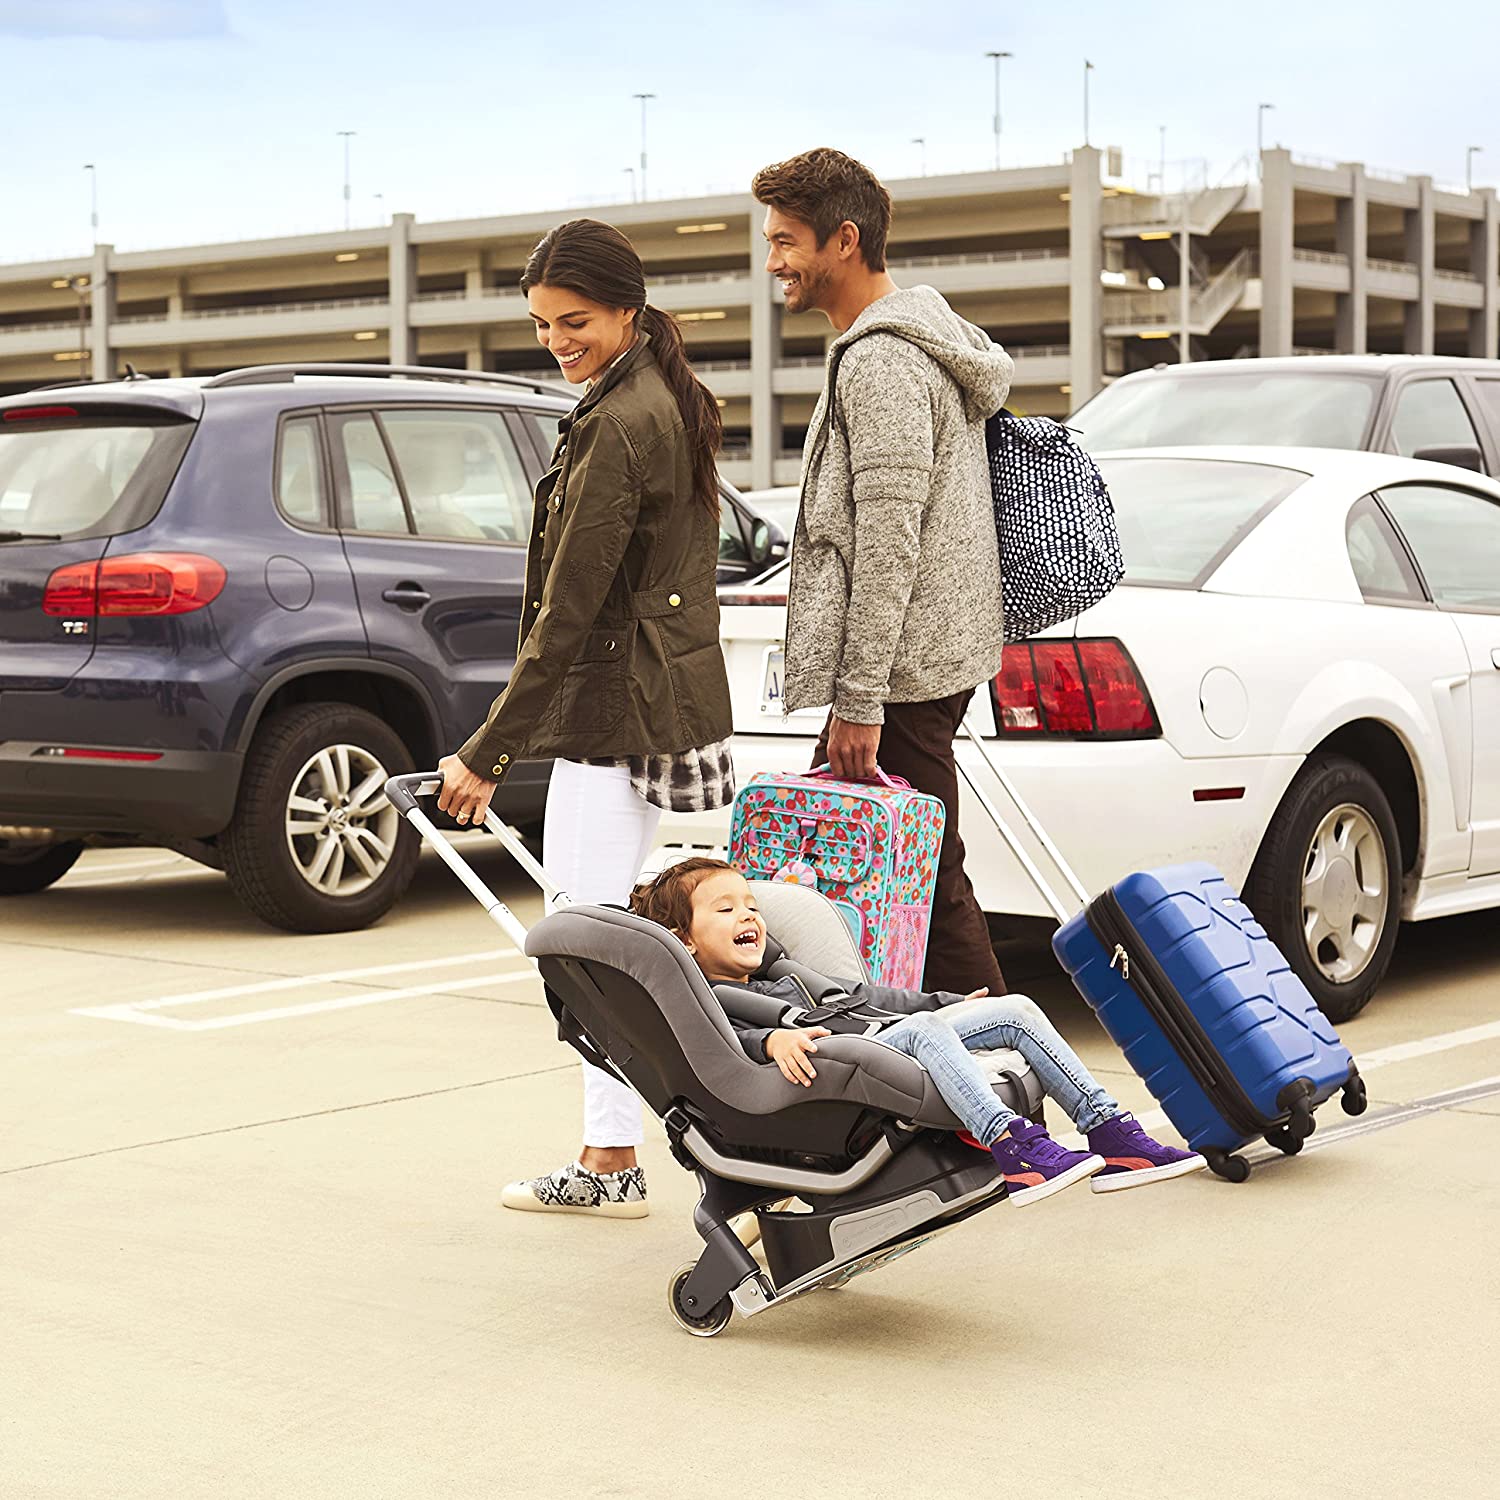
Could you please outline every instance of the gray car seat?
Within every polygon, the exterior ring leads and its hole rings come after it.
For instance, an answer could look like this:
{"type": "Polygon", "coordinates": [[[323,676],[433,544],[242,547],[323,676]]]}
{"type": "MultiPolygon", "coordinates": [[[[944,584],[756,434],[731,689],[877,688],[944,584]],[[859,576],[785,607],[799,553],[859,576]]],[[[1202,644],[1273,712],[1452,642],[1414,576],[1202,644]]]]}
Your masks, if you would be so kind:
{"type": "MultiPolygon", "coordinates": [[[[693,1218],[706,1246],[702,1256],[673,1286],[673,1315],[693,1332],[718,1332],[735,1306],[747,1314],[845,1274],[862,1258],[890,1256],[922,1236],[1000,1201],[1003,1185],[992,1156],[958,1140],[960,1126],[920,1064],[876,1039],[842,1034],[819,1041],[816,1080],[808,1088],[789,1085],[774,1064],[751,1061],[700,970],[681,942],[665,928],[615,907],[574,905],[548,915],[528,933],[526,952],[536,960],[561,1035],[587,1058],[625,1078],[663,1120],[674,1156],[698,1175],[704,1193],[693,1218]],[[761,1218],[768,1276],[728,1227],[731,1218],[750,1208],[761,1218]],[[776,1213],[768,1206],[793,1193],[812,1211],[776,1213]]],[[[821,969],[863,976],[863,968],[836,908],[806,887],[755,887],[769,928],[791,957],[821,969]]],[[[1033,1114],[1042,1100],[1039,1082],[1014,1053],[992,1086],[1017,1113],[1033,1114]]]]}

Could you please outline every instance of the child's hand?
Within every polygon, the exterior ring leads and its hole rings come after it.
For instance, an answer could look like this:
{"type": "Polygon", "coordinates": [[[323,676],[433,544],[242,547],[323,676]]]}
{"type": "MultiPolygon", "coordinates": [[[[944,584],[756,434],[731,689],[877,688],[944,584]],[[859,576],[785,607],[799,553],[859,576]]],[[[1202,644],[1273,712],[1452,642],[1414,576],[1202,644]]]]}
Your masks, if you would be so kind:
{"type": "Polygon", "coordinates": [[[767,1057],[776,1064],[785,1078],[790,1082],[808,1087],[817,1075],[807,1055],[818,1051],[814,1040],[831,1034],[827,1028],[816,1027],[800,1029],[779,1029],[772,1032],[766,1043],[767,1057]]]}
{"type": "Polygon", "coordinates": [[[989,993],[987,987],[976,990],[965,996],[965,1000],[972,1000],[987,997],[989,993]]]}

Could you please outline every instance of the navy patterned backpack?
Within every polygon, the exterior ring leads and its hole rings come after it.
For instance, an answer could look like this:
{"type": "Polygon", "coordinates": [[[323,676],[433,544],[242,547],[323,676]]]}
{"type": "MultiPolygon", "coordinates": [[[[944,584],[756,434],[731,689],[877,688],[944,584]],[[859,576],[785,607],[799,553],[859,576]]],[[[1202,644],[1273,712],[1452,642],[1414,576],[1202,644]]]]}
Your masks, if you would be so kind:
{"type": "Polygon", "coordinates": [[[1101,601],[1121,581],[1124,565],[1114,509],[1103,478],[1093,458],[1075,443],[1068,430],[1050,418],[1019,418],[1004,409],[986,422],[986,440],[999,547],[1006,642],[1020,641],[1074,617],[1101,601]]]}

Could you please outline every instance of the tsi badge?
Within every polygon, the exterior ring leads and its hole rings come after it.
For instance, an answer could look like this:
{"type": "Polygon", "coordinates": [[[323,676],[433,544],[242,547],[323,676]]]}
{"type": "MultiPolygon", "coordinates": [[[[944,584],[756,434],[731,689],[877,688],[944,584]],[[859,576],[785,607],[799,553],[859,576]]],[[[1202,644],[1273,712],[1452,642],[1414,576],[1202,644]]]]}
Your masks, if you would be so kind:
{"type": "Polygon", "coordinates": [[[86,635],[90,628],[90,621],[85,620],[65,620],[61,622],[64,633],[69,635],[78,636],[86,635]]]}

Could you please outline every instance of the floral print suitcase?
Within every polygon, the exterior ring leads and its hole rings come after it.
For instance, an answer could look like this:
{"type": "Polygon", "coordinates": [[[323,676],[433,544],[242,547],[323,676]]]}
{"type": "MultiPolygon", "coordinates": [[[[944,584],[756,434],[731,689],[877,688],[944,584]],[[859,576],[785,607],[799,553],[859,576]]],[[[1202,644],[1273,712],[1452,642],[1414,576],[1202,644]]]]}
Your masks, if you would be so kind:
{"type": "Polygon", "coordinates": [[[850,928],[872,983],[920,990],[944,819],[942,801],[882,772],[874,783],[835,780],[826,766],[811,773],[771,773],[754,776],[736,797],[732,816],[729,859],[751,879],[788,881],[813,886],[834,903],[850,928]]]}

